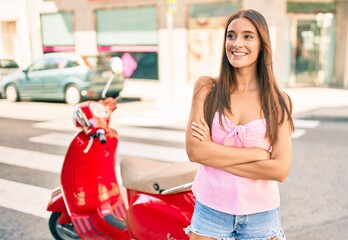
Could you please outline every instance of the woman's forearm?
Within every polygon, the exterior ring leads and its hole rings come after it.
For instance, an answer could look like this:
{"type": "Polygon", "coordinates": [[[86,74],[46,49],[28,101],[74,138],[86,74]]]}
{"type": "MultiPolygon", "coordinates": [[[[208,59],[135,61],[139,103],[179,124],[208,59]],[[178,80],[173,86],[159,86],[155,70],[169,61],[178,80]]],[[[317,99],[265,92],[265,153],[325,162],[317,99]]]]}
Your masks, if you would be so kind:
{"type": "Polygon", "coordinates": [[[192,138],[191,141],[195,141],[194,143],[188,144],[186,146],[187,153],[190,161],[217,168],[222,168],[236,165],[251,162],[268,159],[270,158],[270,154],[268,151],[261,148],[254,147],[246,148],[226,146],[222,145],[212,142],[200,142],[192,138]]]}
{"type": "Polygon", "coordinates": [[[274,180],[280,182],[284,181],[288,175],[290,168],[290,158],[285,160],[275,159],[271,159],[259,161],[250,162],[231,166],[222,167],[222,169],[237,176],[258,180],[262,179],[265,180],[274,180]]]}

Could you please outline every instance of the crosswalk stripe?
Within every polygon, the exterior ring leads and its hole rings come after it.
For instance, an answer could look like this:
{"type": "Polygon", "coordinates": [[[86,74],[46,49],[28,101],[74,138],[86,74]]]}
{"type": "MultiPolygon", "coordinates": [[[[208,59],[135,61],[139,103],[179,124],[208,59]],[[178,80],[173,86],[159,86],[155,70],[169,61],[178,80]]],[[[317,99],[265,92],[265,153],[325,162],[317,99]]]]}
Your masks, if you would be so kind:
{"type": "MultiPolygon", "coordinates": [[[[116,130],[121,137],[126,137],[130,138],[147,140],[154,141],[160,141],[176,143],[185,143],[185,132],[183,131],[159,129],[135,128],[127,127],[123,127],[116,130]]],[[[57,133],[51,132],[46,134],[30,138],[30,141],[35,142],[45,143],[44,140],[53,145],[63,146],[67,146],[74,136],[74,134],[62,133],[57,133]]]]}
{"type": "Polygon", "coordinates": [[[185,149],[181,148],[177,148],[161,146],[152,145],[139,143],[128,142],[124,141],[120,141],[117,151],[118,154],[122,156],[131,156],[147,158],[156,160],[160,161],[173,162],[179,162],[188,161],[188,157],[185,149]]]}
{"type": "MultiPolygon", "coordinates": [[[[135,143],[127,141],[120,141],[117,150],[117,155],[126,156],[131,156],[148,158],[161,161],[180,162],[188,160],[185,149],[181,148],[168,147],[164,146],[158,146],[149,144],[139,143],[135,143]]],[[[31,142],[49,144],[59,146],[67,147],[72,139],[72,137],[70,134],[62,133],[49,133],[31,138],[28,140],[31,142]]]]}
{"type": "Polygon", "coordinates": [[[295,132],[292,133],[292,139],[297,139],[303,136],[306,132],[307,131],[303,129],[299,129],[297,128],[296,127],[295,132]]]}
{"type": "Polygon", "coordinates": [[[44,153],[28,150],[0,146],[0,162],[3,163],[39,170],[56,173],[60,173],[62,167],[63,159],[64,161],[64,156],[52,154],[44,153]]]}
{"type": "Polygon", "coordinates": [[[118,132],[121,137],[130,137],[135,138],[146,139],[154,141],[156,140],[161,141],[171,142],[178,143],[185,143],[185,132],[183,131],[170,130],[160,129],[138,128],[122,127],[117,129],[118,132]]]}
{"type": "Polygon", "coordinates": [[[50,132],[50,133],[45,134],[29,138],[29,142],[33,142],[37,143],[46,144],[64,147],[68,147],[74,136],[73,134],[61,133],[50,132]]]}
{"type": "Polygon", "coordinates": [[[295,127],[297,128],[301,128],[312,129],[318,127],[320,125],[320,121],[314,120],[309,120],[295,119],[294,122],[295,127]]]}
{"type": "Polygon", "coordinates": [[[173,126],[173,119],[165,118],[157,118],[138,116],[122,116],[112,121],[116,124],[115,125],[127,126],[138,127],[136,126],[143,127],[169,127],[173,126]]]}
{"type": "Polygon", "coordinates": [[[2,179],[0,179],[0,206],[3,207],[21,212],[48,219],[51,213],[46,211],[46,207],[49,201],[51,193],[51,190],[31,185],[21,183],[2,179]]]}
{"type": "MultiPolygon", "coordinates": [[[[110,126],[116,129],[121,135],[128,136],[134,136],[135,128],[139,131],[140,136],[146,136],[145,133],[147,133],[148,138],[153,138],[157,137],[156,132],[160,134],[157,136],[163,136],[159,133],[162,131],[174,132],[174,134],[180,136],[184,134],[186,127],[186,121],[175,121],[175,119],[165,118],[156,118],[137,116],[123,116],[113,120],[112,119],[110,126]],[[168,128],[173,128],[173,130],[166,130],[158,129],[159,127],[168,128]]],[[[35,123],[33,126],[37,128],[46,129],[57,130],[74,131],[78,130],[70,119],[65,119],[63,120],[50,120],[42,122],[35,123]]],[[[300,128],[311,129],[318,127],[320,125],[320,121],[312,120],[294,119],[294,123],[296,128],[300,128]]]]}

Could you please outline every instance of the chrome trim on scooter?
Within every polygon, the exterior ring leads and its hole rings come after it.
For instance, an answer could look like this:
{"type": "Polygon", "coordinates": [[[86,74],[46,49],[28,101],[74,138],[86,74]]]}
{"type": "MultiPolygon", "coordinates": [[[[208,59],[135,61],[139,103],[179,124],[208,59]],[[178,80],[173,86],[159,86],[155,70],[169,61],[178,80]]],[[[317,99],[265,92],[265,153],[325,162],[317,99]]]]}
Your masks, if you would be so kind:
{"type": "Polygon", "coordinates": [[[193,184],[193,182],[188,182],[190,183],[183,184],[169,189],[165,190],[160,193],[161,195],[165,195],[175,193],[187,188],[192,186],[193,184]]]}
{"type": "Polygon", "coordinates": [[[74,110],[74,115],[73,113],[74,118],[78,121],[79,124],[84,127],[89,127],[87,128],[91,127],[91,123],[88,120],[85,114],[80,107],[76,107],[74,110]]]}
{"type": "Polygon", "coordinates": [[[86,147],[83,151],[84,153],[88,153],[88,152],[90,149],[93,143],[94,139],[94,137],[92,136],[90,136],[90,139],[86,147]]]}

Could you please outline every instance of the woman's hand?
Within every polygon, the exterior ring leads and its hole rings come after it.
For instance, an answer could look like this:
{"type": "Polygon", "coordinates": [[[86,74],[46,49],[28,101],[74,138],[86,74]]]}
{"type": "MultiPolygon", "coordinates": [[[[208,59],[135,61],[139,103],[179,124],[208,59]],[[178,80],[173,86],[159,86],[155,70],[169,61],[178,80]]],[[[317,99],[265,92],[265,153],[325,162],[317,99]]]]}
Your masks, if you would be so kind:
{"type": "Polygon", "coordinates": [[[111,112],[113,112],[117,107],[117,102],[115,98],[109,97],[103,100],[101,100],[98,102],[102,104],[111,112]]]}
{"type": "Polygon", "coordinates": [[[200,122],[192,122],[191,129],[192,127],[192,136],[197,138],[201,141],[209,141],[211,142],[210,130],[208,125],[204,119],[202,118],[200,118],[200,122]]]}

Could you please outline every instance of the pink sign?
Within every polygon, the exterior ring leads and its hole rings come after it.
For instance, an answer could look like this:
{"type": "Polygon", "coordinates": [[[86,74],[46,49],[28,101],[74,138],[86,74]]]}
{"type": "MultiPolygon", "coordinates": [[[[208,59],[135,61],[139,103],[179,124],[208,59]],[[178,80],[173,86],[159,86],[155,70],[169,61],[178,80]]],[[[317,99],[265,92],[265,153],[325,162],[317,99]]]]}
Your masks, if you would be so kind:
{"type": "Polygon", "coordinates": [[[124,68],[124,69],[123,73],[124,77],[128,78],[129,77],[133,74],[137,67],[137,63],[132,56],[128,53],[124,53],[121,58],[123,62],[124,68]]]}

